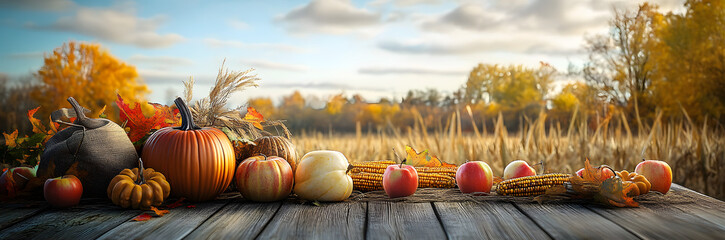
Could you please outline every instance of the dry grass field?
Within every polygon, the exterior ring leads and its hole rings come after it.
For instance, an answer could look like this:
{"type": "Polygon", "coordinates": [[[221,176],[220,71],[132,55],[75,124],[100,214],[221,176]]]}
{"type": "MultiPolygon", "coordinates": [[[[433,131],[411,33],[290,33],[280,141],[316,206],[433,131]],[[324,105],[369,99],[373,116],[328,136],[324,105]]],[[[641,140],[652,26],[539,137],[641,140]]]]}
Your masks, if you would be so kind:
{"type": "MultiPolygon", "coordinates": [[[[432,131],[422,131],[428,127],[420,116],[415,125],[403,131],[390,128],[363,133],[358,123],[357,134],[313,133],[302,133],[292,138],[300,153],[321,149],[327,149],[341,151],[352,161],[364,161],[388,159],[394,159],[393,148],[402,156],[405,145],[410,145],[419,151],[427,149],[444,161],[460,165],[466,161],[486,161],[492,168],[495,175],[501,176],[505,165],[514,160],[521,159],[534,163],[543,163],[547,172],[557,172],[572,173],[582,167],[586,157],[595,165],[606,164],[617,170],[625,169],[632,171],[642,159],[656,159],[668,162],[673,170],[673,182],[680,184],[697,191],[721,199],[725,199],[725,137],[707,125],[697,126],[687,119],[678,123],[663,124],[658,118],[651,127],[633,132],[623,115],[606,118],[594,129],[583,124],[572,124],[564,132],[560,126],[546,127],[544,113],[536,121],[528,121],[515,133],[509,133],[500,117],[493,120],[495,127],[492,132],[475,129],[471,133],[461,132],[461,121],[472,121],[480,123],[480,119],[458,113],[451,115],[447,124],[437,127],[432,131]]],[[[540,164],[536,170],[542,170],[540,164]]],[[[587,121],[571,121],[580,123],[587,121]]]]}

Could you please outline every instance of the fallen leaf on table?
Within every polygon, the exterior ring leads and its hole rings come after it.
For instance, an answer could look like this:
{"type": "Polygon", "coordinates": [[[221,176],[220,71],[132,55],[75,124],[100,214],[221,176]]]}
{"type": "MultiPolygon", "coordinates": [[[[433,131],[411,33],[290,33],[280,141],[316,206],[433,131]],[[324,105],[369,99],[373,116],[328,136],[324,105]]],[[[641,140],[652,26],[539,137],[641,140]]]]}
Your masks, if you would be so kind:
{"type": "Polygon", "coordinates": [[[186,198],[182,197],[175,202],[167,205],[165,208],[170,209],[176,208],[181,206],[184,204],[182,203],[185,199],[186,198]]]}
{"type": "Polygon", "coordinates": [[[158,217],[161,217],[166,214],[169,213],[169,210],[160,210],[157,208],[152,206],[151,209],[158,217]]]}
{"type": "Polygon", "coordinates": [[[144,213],[142,214],[141,214],[132,219],[132,221],[146,221],[151,219],[153,217],[150,214],[144,213]]]}
{"type": "Polygon", "coordinates": [[[637,188],[637,186],[633,184],[628,185],[628,187],[624,189],[621,178],[609,178],[602,183],[601,188],[599,195],[595,195],[595,199],[603,203],[618,207],[638,207],[639,203],[635,201],[632,197],[627,197],[627,193],[631,191],[635,188],[637,188]]]}

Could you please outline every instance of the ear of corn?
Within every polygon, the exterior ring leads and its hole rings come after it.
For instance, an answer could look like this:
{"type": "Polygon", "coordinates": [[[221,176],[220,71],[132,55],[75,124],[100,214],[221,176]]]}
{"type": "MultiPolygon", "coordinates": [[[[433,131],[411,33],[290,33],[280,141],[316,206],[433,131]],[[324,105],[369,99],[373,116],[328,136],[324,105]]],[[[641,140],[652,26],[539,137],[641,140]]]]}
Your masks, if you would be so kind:
{"type": "Polygon", "coordinates": [[[506,180],[499,183],[496,191],[498,195],[519,196],[535,196],[544,194],[546,190],[554,186],[561,185],[566,182],[570,182],[570,174],[553,173],[551,174],[547,174],[535,176],[524,177],[506,180]]]}
{"type": "MultiPolygon", "coordinates": [[[[382,181],[383,175],[387,166],[397,163],[390,161],[375,161],[373,162],[353,163],[353,168],[349,174],[353,180],[354,189],[362,191],[372,191],[383,190],[382,181]]],[[[447,168],[443,167],[417,167],[416,170],[418,173],[418,188],[455,188],[455,173],[457,169],[454,167],[447,168]]]]}

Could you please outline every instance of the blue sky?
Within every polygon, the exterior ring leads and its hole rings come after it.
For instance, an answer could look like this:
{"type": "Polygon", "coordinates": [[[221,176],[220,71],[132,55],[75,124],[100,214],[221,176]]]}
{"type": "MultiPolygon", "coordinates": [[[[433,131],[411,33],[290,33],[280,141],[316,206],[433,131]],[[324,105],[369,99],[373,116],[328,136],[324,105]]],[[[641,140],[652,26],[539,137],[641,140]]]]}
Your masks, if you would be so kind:
{"type": "MultiPolygon", "coordinates": [[[[605,33],[613,8],[633,8],[642,1],[610,0],[496,0],[490,1],[390,0],[352,1],[347,0],[281,1],[199,1],[195,0],[159,1],[0,0],[0,72],[16,82],[40,68],[43,55],[71,40],[99,43],[119,59],[136,66],[141,78],[152,89],[149,101],[167,103],[183,91],[182,82],[192,76],[196,79],[195,98],[206,95],[222,62],[226,58],[226,66],[236,71],[255,67],[261,86],[232,97],[240,106],[250,97],[270,96],[277,102],[282,96],[299,89],[304,95],[316,95],[323,98],[342,92],[348,95],[360,94],[372,102],[382,97],[401,97],[410,89],[434,88],[447,92],[453,91],[465,83],[468,73],[478,63],[519,64],[536,67],[542,60],[565,72],[569,64],[581,65],[586,57],[582,49],[585,35],[605,33]]],[[[681,11],[684,0],[654,0],[664,11],[681,11]]]]}

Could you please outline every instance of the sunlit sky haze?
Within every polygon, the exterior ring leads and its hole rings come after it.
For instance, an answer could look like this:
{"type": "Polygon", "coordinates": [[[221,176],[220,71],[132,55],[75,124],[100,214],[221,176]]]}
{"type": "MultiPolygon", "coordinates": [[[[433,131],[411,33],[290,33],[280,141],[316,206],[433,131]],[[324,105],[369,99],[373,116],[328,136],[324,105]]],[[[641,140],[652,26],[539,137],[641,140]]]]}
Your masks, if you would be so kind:
{"type": "MultiPolygon", "coordinates": [[[[260,86],[233,97],[233,105],[241,105],[250,97],[268,96],[277,101],[294,90],[324,98],[342,92],[347,95],[360,94],[372,102],[384,97],[400,99],[409,89],[433,88],[449,93],[464,84],[471,69],[479,63],[504,64],[521,64],[536,68],[542,60],[565,72],[569,65],[581,66],[587,57],[584,51],[585,36],[606,33],[613,9],[634,8],[643,1],[609,0],[504,0],[482,1],[393,0],[352,1],[346,0],[278,1],[146,1],[0,0],[0,74],[6,74],[16,83],[42,66],[43,55],[71,40],[99,43],[119,59],[136,66],[141,78],[152,89],[149,101],[167,103],[184,90],[181,82],[193,76],[197,83],[195,98],[206,95],[222,62],[226,59],[226,67],[235,70],[256,69],[255,73],[262,79],[260,86]]],[[[664,11],[683,12],[683,0],[661,0],[653,1],[664,11]]]]}

